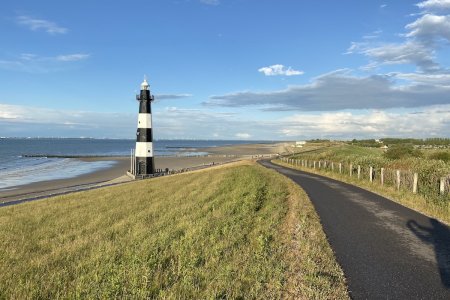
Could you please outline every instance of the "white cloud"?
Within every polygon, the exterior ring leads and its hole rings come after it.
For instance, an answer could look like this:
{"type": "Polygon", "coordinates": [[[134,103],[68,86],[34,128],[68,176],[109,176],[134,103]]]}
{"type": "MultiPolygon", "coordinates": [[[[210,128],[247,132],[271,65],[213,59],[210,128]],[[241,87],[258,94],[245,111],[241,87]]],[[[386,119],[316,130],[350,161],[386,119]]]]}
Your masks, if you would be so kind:
{"type": "Polygon", "coordinates": [[[428,0],[416,4],[418,7],[427,11],[439,10],[443,10],[450,9],[450,0],[428,0]]]}
{"type": "Polygon", "coordinates": [[[246,133],[237,133],[235,136],[240,139],[248,139],[252,136],[250,134],[246,133]]]}
{"type": "Polygon", "coordinates": [[[357,113],[347,112],[323,113],[318,115],[302,114],[296,114],[283,120],[284,126],[282,125],[281,133],[288,137],[305,136],[318,136],[342,138],[353,138],[376,137],[390,136],[411,137],[447,136],[450,131],[450,105],[427,108],[423,111],[409,112],[404,113],[381,111],[368,111],[357,113]],[[426,128],[426,132],[422,129],[426,128]]]}
{"type": "Polygon", "coordinates": [[[413,73],[407,73],[396,72],[392,73],[389,73],[388,76],[390,76],[394,77],[398,79],[405,80],[419,84],[433,85],[450,86],[450,74],[435,74],[413,73]]]}
{"type": "Polygon", "coordinates": [[[160,95],[155,95],[155,100],[159,100],[176,99],[180,99],[190,97],[192,97],[192,94],[158,94],[160,95]]]}
{"type": "MultiPolygon", "coordinates": [[[[232,139],[236,138],[245,139],[293,139],[297,137],[306,138],[371,138],[383,136],[416,137],[421,137],[433,135],[440,136],[447,136],[450,131],[450,104],[441,106],[436,106],[407,112],[383,111],[375,110],[324,112],[319,114],[297,113],[287,117],[267,120],[264,116],[260,119],[243,118],[239,115],[231,113],[222,113],[206,109],[183,109],[175,107],[153,109],[153,125],[155,138],[170,138],[174,139],[187,138],[205,139],[210,138],[232,139]]],[[[0,136],[52,136],[77,137],[82,136],[120,138],[133,138],[136,128],[137,113],[111,113],[63,110],[16,105],[0,104],[0,136]]]]}
{"type": "Polygon", "coordinates": [[[418,39],[425,43],[429,43],[435,41],[439,39],[444,39],[450,42],[450,15],[445,16],[441,16],[430,14],[425,14],[413,22],[404,27],[410,31],[406,36],[418,39]]]}
{"type": "Polygon", "coordinates": [[[220,3],[220,1],[218,0],[200,0],[201,3],[208,5],[219,5],[220,3]]]}
{"type": "Polygon", "coordinates": [[[382,4],[381,3],[380,8],[384,9],[383,8],[387,7],[387,4],[382,4]]]}
{"type": "Polygon", "coordinates": [[[18,16],[16,20],[18,24],[28,27],[30,30],[37,31],[42,30],[50,34],[64,34],[68,32],[68,29],[60,26],[53,22],[41,19],[37,19],[27,16],[21,15],[23,16],[18,16]]]}
{"type": "Polygon", "coordinates": [[[450,86],[425,83],[417,84],[409,82],[403,85],[396,84],[394,75],[375,75],[363,77],[351,75],[350,71],[344,69],[322,75],[314,79],[312,83],[304,85],[291,86],[283,90],[264,92],[253,92],[249,91],[232,93],[231,94],[211,96],[204,104],[208,106],[240,107],[249,106],[257,106],[269,111],[274,110],[333,111],[347,109],[380,109],[400,107],[416,107],[450,103],[450,86]]]}
{"type": "Polygon", "coordinates": [[[305,73],[302,71],[295,70],[290,67],[286,68],[284,65],[278,64],[277,64],[267,67],[263,67],[257,70],[267,76],[276,76],[281,75],[288,76],[301,75],[305,73]]]}
{"type": "Polygon", "coordinates": [[[90,57],[90,55],[81,53],[75,54],[70,54],[54,56],[50,56],[46,57],[28,53],[23,53],[17,57],[11,58],[13,59],[0,60],[0,69],[4,69],[9,70],[26,72],[33,73],[45,73],[52,72],[60,70],[64,68],[65,64],[72,62],[84,60],[90,57]]]}
{"type": "Polygon", "coordinates": [[[440,69],[439,64],[435,62],[435,58],[434,51],[428,47],[415,41],[406,41],[408,42],[394,44],[394,43],[377,46],[373,46],[366,43],[352,43],[346,54],[358,53],[366,56],[373,61],[366,67],[373,68],[383,65],[406,64],[411,64],[416,66],[425,71],[436,71],[440,69]]]}
{"type": "Polygon", "coordinates": [[[76,53],[78,54],[60,55],[56,56],[55,59],[59,61],[77,61],[86,59],[90,57],[90,54],[76,53]]]}

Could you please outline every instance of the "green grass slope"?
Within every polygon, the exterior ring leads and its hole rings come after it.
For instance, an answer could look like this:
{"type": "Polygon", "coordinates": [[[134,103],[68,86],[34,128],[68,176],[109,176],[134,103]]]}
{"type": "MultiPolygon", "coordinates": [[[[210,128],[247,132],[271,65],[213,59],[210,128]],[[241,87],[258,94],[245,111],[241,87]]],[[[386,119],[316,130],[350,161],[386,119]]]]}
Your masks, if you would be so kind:
{"type": "Polygon", "coordinates": [[[316,215],[305,193],[281,175],[249,162],[199,172],[160,178],[72,194],[0,209],[0,298],[22,299],[31,298],[227,298],[348,298],[342,272],[336,263],[316,215]]]}

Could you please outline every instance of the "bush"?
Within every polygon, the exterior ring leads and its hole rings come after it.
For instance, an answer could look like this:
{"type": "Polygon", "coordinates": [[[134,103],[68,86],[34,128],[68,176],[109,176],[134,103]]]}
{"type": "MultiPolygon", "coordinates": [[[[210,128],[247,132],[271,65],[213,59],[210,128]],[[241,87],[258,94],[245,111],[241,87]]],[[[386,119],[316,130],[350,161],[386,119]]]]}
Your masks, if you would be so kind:
{"type": "Polygon", "coordinates": [[[450,152],[440,151],[441,152],[436,152],[431,154],[429,157],[431,159],[437,160],[441,160],[445,162],[449,162],[450,160],[450,152]]]}
{"type": "Polygon", "coordinates": [[[385,152],[384,156],[389,159],[399,159],[411,157],[421,157],[423,153],[419,150],[415,149],[414,148],[412,144],[399,144],[401,145],[396,145],[391,148],[390,148],[385,152]]]}

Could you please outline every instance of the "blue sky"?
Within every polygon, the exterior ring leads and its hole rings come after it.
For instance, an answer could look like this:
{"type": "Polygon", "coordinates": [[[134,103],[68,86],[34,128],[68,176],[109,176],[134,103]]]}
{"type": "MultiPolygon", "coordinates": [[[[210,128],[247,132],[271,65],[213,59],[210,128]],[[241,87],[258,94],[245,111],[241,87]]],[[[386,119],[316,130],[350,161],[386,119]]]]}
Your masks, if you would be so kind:
{"type": "Polygon", "coordinates": [[[283,140],[314,138],[350,139],[355,138],[450,136],[450,0],[404,1],[293,1],[258,0],[96,1],[17,1],[2,1],[0,8],[0,136],[42,136],[132,138],[135,130],[138,108],[134,96],[145,73],[157,100],[153,105],[153,125],[156,138],[234,139],[260,139],[283,140]]]}

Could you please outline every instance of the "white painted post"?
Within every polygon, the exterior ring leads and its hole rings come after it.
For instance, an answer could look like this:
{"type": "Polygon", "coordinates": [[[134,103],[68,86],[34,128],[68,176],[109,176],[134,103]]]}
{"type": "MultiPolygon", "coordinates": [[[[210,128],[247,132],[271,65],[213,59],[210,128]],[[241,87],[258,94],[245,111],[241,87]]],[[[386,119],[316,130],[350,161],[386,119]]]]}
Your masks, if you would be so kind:
{"type": "Polygon", "coordinates": [[[331,162],[331,170],[334,171],[334,164],[335,163],[331,162]]]}
{"type": "Polygon", "coordinates": [[[360,179],[361,173],[361,167],[359,164],[357,170],[358,174],[357,175],[358,179],[360,179]]]}
{"type": "Polygon", "coordinates": [[[319,170],[321,167],[321,161],[319,161],[318,164],[319,170]]]}
{"type": "Polygon", "coordinates": [[[397,190],[401,189],[400,188],[400,170],[398,170],[396,171],[397,183],[397,190]]]}
{"type": "Polygon", "coordinates": [[[131,172],[134,176],[135,174],[135,166],[136,168],[135,163],[135,155],[134,151],[135,152],[133,148],[132,153],[132,168],[131,172]]]}
{"type": "Polygon", "coordinates": [[[339,173],[342,173],[342,163],[339,163],[339,173]]]}
{"type": "Polygon", "coordinates": [[[371,165],[369,171],[370,172],[369,177],[370,175],[369,179],[370,177],[370,182],[373,182],[373,168],[371,165]]]}
{"type": "Polygon", "coordinates": [[[316,161],[314,161],[313,166],[314,170],[316,167],[316,161]]]}
{"type": "Polygon", "coordinates": [[[417,193],[418,177],[418,173],[414,173],[413,184],[413,193],[415,194],[417,193]]]}
{"type": "Polygon", "coordinates": [[[384,183],[384,168],[381,168],[381,175],[380,173],[381,184],[383,187],[384,183]]]}
{"type": "Polygon", "coordinates": [[[350,176],[352,176],[353,172],[353,166],[354,165],[350,164],[350,169],[349,173],[350,171],[350,176]]]}
{"type": "Polygon", "coordinates": [[[445,177],[441,177],[443,178],[440,178],[440,194],[443,195],[444,195],[445,191],[445,182],[446,178],[445,177]]]}

